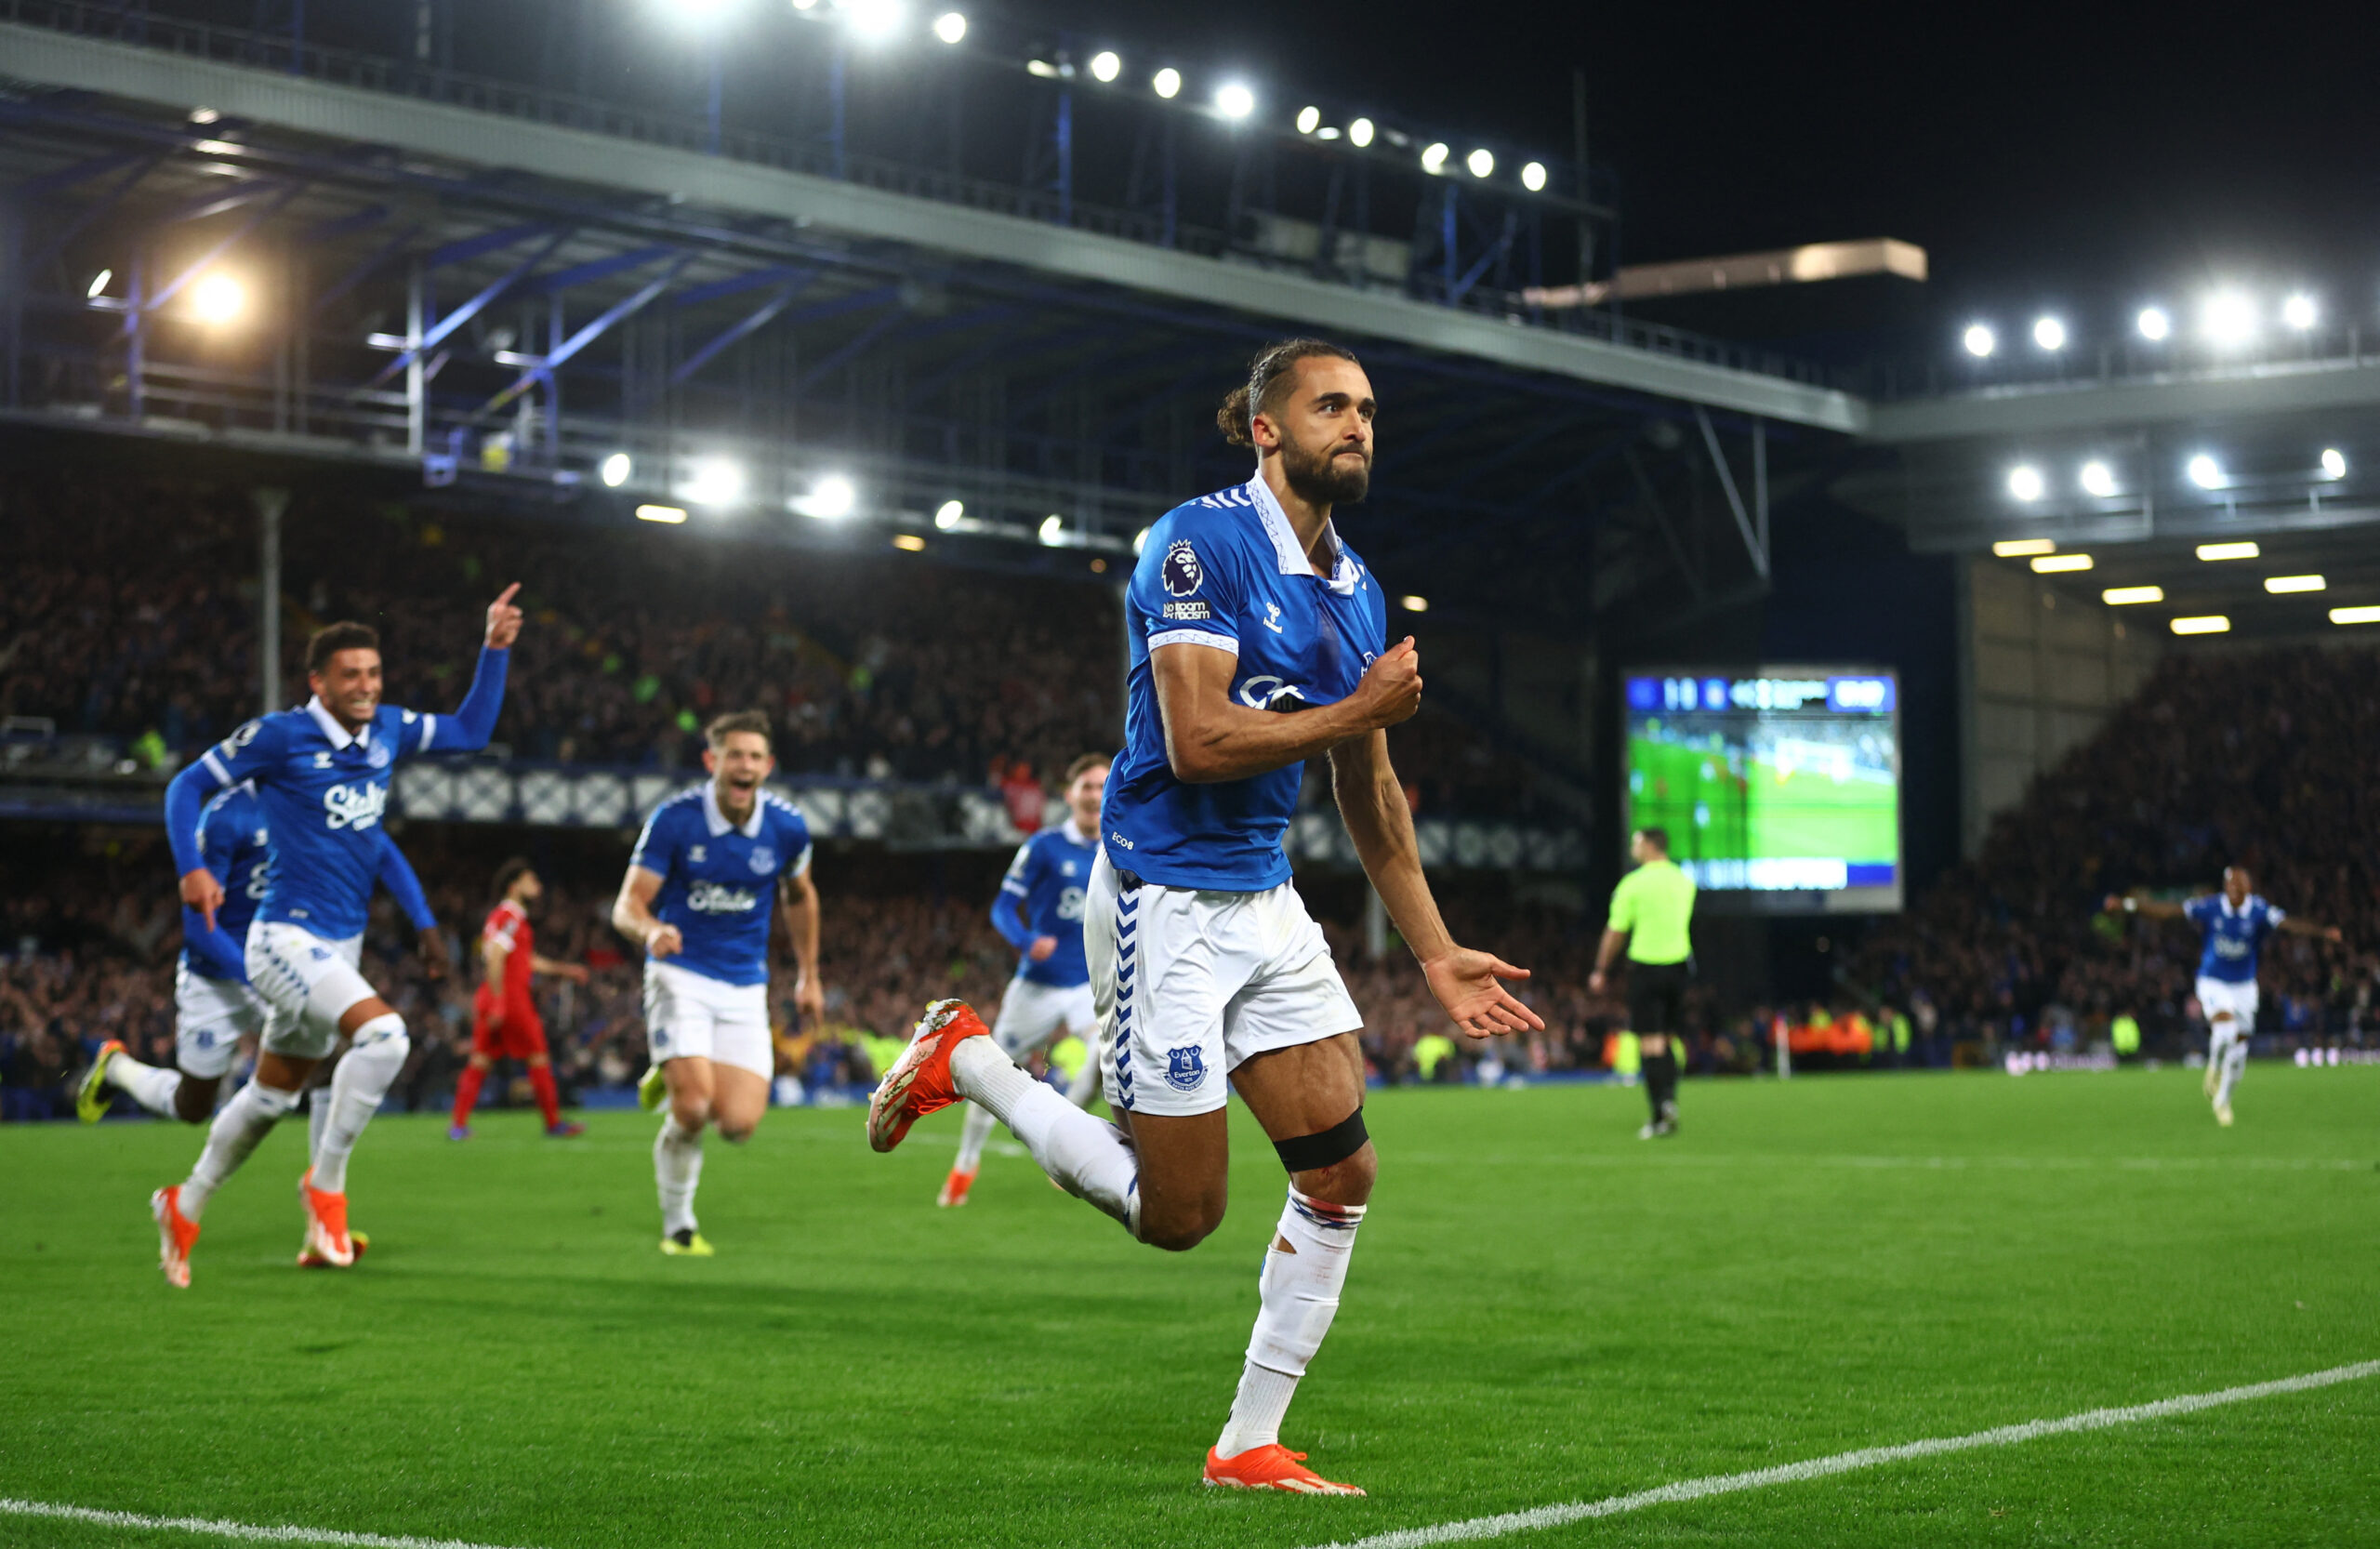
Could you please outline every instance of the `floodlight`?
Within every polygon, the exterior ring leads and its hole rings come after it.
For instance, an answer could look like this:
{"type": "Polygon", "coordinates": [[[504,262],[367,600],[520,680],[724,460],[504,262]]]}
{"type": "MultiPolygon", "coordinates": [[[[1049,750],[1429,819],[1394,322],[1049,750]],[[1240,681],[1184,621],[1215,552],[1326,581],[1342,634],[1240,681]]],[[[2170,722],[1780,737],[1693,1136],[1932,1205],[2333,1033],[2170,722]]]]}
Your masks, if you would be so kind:
{"type": "Polygon", "coordinates": [[[902,0],[845,0],[842,10],[846,24],[854,34],[868,42],[879,42],[889,38],[898,30],[905,19],[906,7],[902,0]]]}
{"type": "Polygon", "coordinates": [[[927,546],[925,538],[919,535],[903,533],[895,535],[892,539],[892,543],[894,548],[910,552],[923,552],[927,546]]]}
{"type": "Polygon", "coordinates": [[[2335,625],[2347,625],[2380,623],[2380,606],[2337,606],[2329,610],[2328,617],[2335,625]]]}
{"type": "Polygon", "coordinates": [[[1522,183],[1527,190],[1533,192],[1542,192],[1547,185],[1548,178],[1547,170],[1541,162],[1532,161],[1524,165],[1520,175],[1522,183]]]}
{"type": "Polygon", "coordinates": [[[1962,344],[1968,353],[1977,358],[1987,358],[1993,354],[1997,346],[1996,335],[1988,325],[1978,323],[1968,325],[1962,337],[1962,344]]]}
{"type": "Polygon", "coordinates": [[[1992,546],[1992,552],[1996,557],[2012,558],[2055,553],[2056,546],[2054,540],[2047,538],[2025,538],[1995,541],[1992,546]]]}
{"type": "Polygon", "coordinates": [[[2320,455],[2320,468],[2326,477],[2334,480],[2343,478],[2347,472],[2347,465],[2344,455],[2337,448],[2325,448],[2320,455]]]}
{"type": "Polygon", "coordinates": [[[2172,328],[2171,318],[2164,310],[2151,306],[2141,311],[2136,319],[2137,331],[2145,338],[2153,342],[2162,342],[2169,338],[2172,328]]]}
{"type": "Polygon", "coordinates": [[[2007,477],[2007,490],[2016,499],[2029,502],[2040,499],[2045,491],[2045,483],[2039,469],[2030,464],[2018,466],[2011,470],[2007,477]]]}
{"type": "Polygon", "coordinates": [[[681,508],[654,504],[644,504],[636,507],[635,515],[639,520],[668,524],[681,524],[686,522],[688,513],[681,508]]]}
{"type": "Polygon", "coordinates": [[[798,11],[805,13],[814,9],[819,0],[792,0],[793,7],[798,11]]]}
{"type": "Polygon", "coordinates": [[[1367,148],[1372,143],[1375,134],[1375,126],[1369,119],[1358,116],[1349,124],[1346,135],[1351,144],[1359,149],[1367,148]]]}
{"type": "Polygon", "coordinates": [[[2087,495],[2102,498],[2112,496],[2116,492],[2115,479],[2111,469],[2104,460],[2094,459],[2082,465],[2079,474],[2079,484],[2087,495]]]}
{"type": "Polygon", "coordinates": [[[740,465],[724,458],[711,458],[692,464],[689,477],[680,492],[683,497],[694,503],[716,506],[734,503],[745,496],[747,483],[746,472],[740,465]]]}
{"type": "Polygon", "coordinates": [[[617,488],[624,484],[632,475],[633,464],[630,456],[625,452],[614,452],[603,458],[599,466],[599,477],[605,487],[617,488]]]}
{"type": "Polygon", "coordinates": [[[2163,600],[2162,587],[2152,585],[2140,586],[2110,588],[2103,590],[2102,599],[2104,603],[2119,606],[2160,602],[2163,600]]]}
{"type": "Polygon", "coordinates": [[[1442,142],[1433,142],[1422,151],[1420,162],[1426,172],[1436,174],[1442,171],[1450,153],[1448,146],[1442,142]]]}
{"type": "Polygon", "coordinates": [[[2087,554],[2054,554],[2032,559],[2030,566],[2035,573],[2049,574],[2088,571],[2093,568],[2093,557],[2087,554]]]}
{"type": "Polygon", "coordinates": [[[2203,489],[2212,490],[2219,488],[2225,481],[2222,469],[2215,459],[2205,454],[2199,454],[2190,457],[2186,467],[2187,475],[2194,484],[2203,489]]]}
{"type": "Polygon", "coordinates": [[[1089,63],[1090,72],[1095,79],[1103,83],[1113,83],[1121,73],[1122,63],[1119,56],[1112,50],[1103,50],[1092,57],[1089,63]]]}
{"type": "Polygon", "coordinates": [[[2282,594],[2322,591],[2326,589],[2326,580],[2322,575],[2302,575],[2267,577],[2263,587],[2268,593],[2282,594]]]}
{"type": "Polygon", "coordinates": [[[806,499],[798,502],[797,508],[804,514],[819,520],[839,521],[851,515],[857,506],[857,491],[852,481],[841,474],[828,474],[814,483],[806,499]]]}
{"type": "Polygon", "coordinates": [[[673,11],[680,20],[700,23],[707,23],[716,20],[736,7],[739,0],[668,0],[668,8],[673,11]]]}
{"type": "Polygon", "coordinates": [[[2281,311],[2282,320],[2292,329],[2302,332],[2311,329],[2318,320],[2317,307],[2312,298],[2303,293],[2295,293],[2285,299],[2281,311]]]}
{"type": "Polygon", "coordinates": [[[1214,105],[1217,112],[1226,118],[1236,120],[1245,119],[1252,113],[1255,104],[1253,93],[1243,84],[1233,82],[1223,85],[1215,93],[1214,105]]]}
{"type": "Polygon", "coordinates": [[[2254,540],[2244,541],[2207,543],[2196,546],[2195,552],[2200,561],[2212,563],[2258,558],[2260,554],[2259,545],[2254,540]]]}
{"type": "Polygon", "coordinates": [[[86,299],[96,299],[103,293],[112,278],[112,269],[101,268],[93,277],[86,289],[86,299]]]}
{"type": "Polygon", "coordinates": [[[1492,152],[1485,148],[1478,148],[1470,152],[1466,159],[1466,166],[1475,179],[1485,179],[1491,175],[1495,166],[1495,158],[1492,152]]]}
{"type": "Polygon", "coordinates": [[[2192,635],[2228,632],[2231,626],[2227,616],[2175,616],[2171,622],[2171,630],[2177,635],[2192,635]]]}
{"type": "Polygon", "coordinates": [[[2032,338],[2038,348],[2045,351],[2055,352],[2062,349],[2067,341],[2067,330],[2062,321],[2053,316],[2044,316],[2038,319],[2032,327],[2032,338]]]}
{"type": "Polygon", "coordinates": [[[2242,293],[2226,290],[2209,298],[2202,308],[2202,329],[2212,342],[2224,346],[2237,346],[2248,342],[2257,330],[2257,318],[2254,301],[2242,293]]]}
{"type": "Polygon", "coordinates": [[[1400,607],[1405,611],[1417,614],[1427,612],[1429,604],[1425,597],[1408,594],[1399,597],[1400,607]]]}
{"type": "Polygon", "coordinates": [[[1061,516],[1053,513],[1046,517],[1038,526],[1038,538],[1041,543],[1048,546],[1058,546],[1064,541],[1064,523],[1061,516]]]}
{"type": "Polygon", "coordinates": [[[1029,74],[1040,79],[1059,79],[1063,75],[1059,66],[1038,58],[1026,60],[1026,68],[1029,74]]]}
{"type": "Polygon", "coordinates": [[[1302,134],[1313,134],[1319,126],[1321,114],[1318,107],[1309,105],[1301,109],[1295,120],[1296,129],[1302,134]]]}
{"type": "Polygon", "coordinates": [[[1342,132],[1337,126],[1325,126],[1318,128],[1316,132],[1316,139],[1325,141],[1332,141],[1342,138],[1342,132]]]}
{"type": "Polygon", "coordinates": [[[940,15],[932,24],[933,36],[947,45],[957,45],[965,37],[968,25],[967,19],[961,12],[950,11],[940,15]]]}
{"type": "Polygon", "coordinates": [[[946,531],[954,529],[964,517],[965,510],[963,503],[956,498],[941,503],[933,514],[933,524],[937,529],[946,531]]]}
{"type": "Polygon", "coordinates": [[[1166,67],[1156,73],[1152,79],[1152,88],[1160,99],[1170,99],[1177,96],[1183,86],[1183,77],[1178,71],[1170,67],[1166,67]]]}
{"type": "Polygon", "coordinates": [[[200,322],[210,325],[220,325],[234,322],[245,311],[247,300],[245,286],[229,275],[218,272],[208,274],[198,282],[192,293],[192,310],[200,322]]]}
{"type": "Polygon", "coordinates": [[[214,124],[219,120],[220,114],[218,110],[207,107],[200,107],[192,110],[187,120],[193,125],[204,126],[214,124]]]}

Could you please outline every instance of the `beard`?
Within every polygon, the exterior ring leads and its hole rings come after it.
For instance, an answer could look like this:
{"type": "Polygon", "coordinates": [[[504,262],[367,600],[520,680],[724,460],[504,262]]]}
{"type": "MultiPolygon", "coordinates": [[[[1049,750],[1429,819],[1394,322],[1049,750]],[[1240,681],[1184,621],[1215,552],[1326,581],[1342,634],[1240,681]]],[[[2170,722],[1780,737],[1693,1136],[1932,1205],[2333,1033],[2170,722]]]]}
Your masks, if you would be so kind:
{"type": "Polygon", "coordinates": [[[1280,446],[1283,475],[1289,487],[1302,498],[1316,505],[1352,504],[1362,501],[1368,495],[1370,457],[1357,453],[1344,460],[1336,454],[1312,451],[1284,433],[1280,446]]]}

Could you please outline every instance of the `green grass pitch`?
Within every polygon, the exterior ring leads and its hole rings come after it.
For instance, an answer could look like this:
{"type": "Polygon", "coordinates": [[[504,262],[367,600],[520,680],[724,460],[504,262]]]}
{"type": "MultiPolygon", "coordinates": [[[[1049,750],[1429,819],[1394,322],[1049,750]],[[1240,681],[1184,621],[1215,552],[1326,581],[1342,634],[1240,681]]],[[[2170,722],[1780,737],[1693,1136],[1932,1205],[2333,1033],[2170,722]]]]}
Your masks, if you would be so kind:
{"type": "MultiPolygon", "coordinates": [[[[1881,1076],[1688,1085],[1679,1138],[1639,1144],[1640,1095],[1615,1088],[1385,1091],[1368,1108],[1382,1170],[1338,1323],[1290,1414],[1287,1440],[1371,1497],[1329,1501],[1201,1490],[1197,1470],[1231,1396],[1282,1178],[1261,1137],[1236,1115],[1233,1214],[1191,1255],[1159,1255],[1047,1185],[1021,1155],[994,1153],[966,1210],[932,1208],[958,1120],[938,1115],[891,1158],[867,1152],[857,1111],[775,1111],[746,1149],[711,1143],[701,1206],[715,1261],[660,1256],[644,1116],[599,1113],[583,1143],[546,1142],[522,1113],[489,1114],[469,1145],[445,1142],[443,1118],[384,1119],[365,1137],[350,1178],[355,1220],[378,1244],[353,1273],[295,1269],[302,1124],[284,1125],[211,1208],[188,1293],[162,1286],[144,1199],[192,1158],[196,1132],[161,1123],[0,1128],[0,1284],[7,1286],[0,1496],[98,1508],[555,1549],[754,1544],[1299,1546],[2293,1375],[2380,1356],[2380,1069],[2254,1067],[2233,1129],[2212,1124],[2194,1074],[1881,1076]]],[[[2380,1379],[2170,1419],[1669,1505],[1500,1541],[1519,1545],[2366,1544],[2380,1542],[2380,1379]]],[[[202,1535],[0,1516],[0,1543],[203,1545],[202,1535]]]]}
{"type": "Polygon", "coordinates": [[[1724,753],[1637,735],[1629,739],[1630,770],[1645,778],[1646,790],[1630,795],[1630,827],[1662,826],[1672,836],[1673,854],[1684,859],[1744,859],[1791,857],[1839,857],[1858,863],[1898,859],[1897,797],[1892,787],[1854,780],[1838,784],[1823,772],[1804,770],[1779,785],[1772,763],[1752,760],[1747,789],[1726,774],[1724,753]],[[1711,821],[1697,825],[1696,804],[1707,804],[1711,821]],[[1706,763],[1716,772],[1708,779],[1701,774],[1706,763]]]}

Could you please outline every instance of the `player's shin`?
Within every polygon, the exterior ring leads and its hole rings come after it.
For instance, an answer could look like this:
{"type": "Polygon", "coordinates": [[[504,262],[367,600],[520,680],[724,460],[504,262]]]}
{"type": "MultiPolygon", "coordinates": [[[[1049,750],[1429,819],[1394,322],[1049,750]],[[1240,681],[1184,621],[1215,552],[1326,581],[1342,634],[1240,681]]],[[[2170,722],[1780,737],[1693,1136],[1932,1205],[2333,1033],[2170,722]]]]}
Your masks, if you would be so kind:
{"type": "Polygon", "coordinates": [[[189,1220],[198,1221],[212,1193],[245,1160],[267,1132],[294,1106],[299,1094],[271,1088],[252,1079],[241,1088],[215,1117],[200,1158],[178,1195],[178,1208],[189,1220]]]}
{"type": "Polygon", "coordinates": [[[699,1229],[693,1208],[703,1162],[703,1133],[700,1127],[689,1130],[681,1126],[674,1110],[667,1111],[654,1147],[654,1167],[665,1237],[699,1229]]]}
{"type": "Polygon", "coordinates": [[[1015,1065],[991,1039],[979,1037],[960,1041],[951,1054],[952,1085],[960,1093],[1010,1129],[1043,1169],[1062,1187],[1117,1220],[1138,1238],[1137,1158],[1119,1130],[1084,1111],[1015,1065]]]}
{"type": "Polygon", "coordinates": [[[152,1113],[167,1119],[178,1119],[177,1097],[182,1078],[178,1069],[149,1066],[119,1052],[106,1063],[105,1081],[129,1093],[139,1105],[152,1113]]]}
{"type": "Polygon", "coordinates": [[[1330,1327],[1338,1308],[1352,1248],[1367,1207],[1336,1204],[1303,1195],[1293,1185],[1260,1275],[1260,1307],[1231,1413],[1214,1450],[1223,1458],[1277,1442],[1280,1426],[1298,1384],[1330,1327]]]}
{"type": "Polygon", "coordinates": [[[329,1085],[329,1111],[313,1153],[311,1187],[325,1194],[344,1194],[347,1163],[360,1136],[403,1066],[411,1047],[403,1019],[392,1012],[365,1022],[354,1030],[352,1046],[340,1061],[329,1085]]]}

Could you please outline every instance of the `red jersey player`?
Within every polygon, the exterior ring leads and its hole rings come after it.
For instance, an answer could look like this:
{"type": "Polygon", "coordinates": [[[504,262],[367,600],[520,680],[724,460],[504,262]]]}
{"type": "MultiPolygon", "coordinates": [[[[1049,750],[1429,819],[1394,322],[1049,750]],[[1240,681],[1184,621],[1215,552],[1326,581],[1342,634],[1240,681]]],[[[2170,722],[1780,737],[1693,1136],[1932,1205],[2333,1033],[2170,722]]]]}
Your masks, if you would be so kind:
{"type": "Polygon", "coordinates": [[[584,1124],[562,1121],[543,1027],[531,990],[532,973],[558,975],[584,985],[589,974],[583,965],[557,961],[536,955],[528,910],[542,895],[542,884],[527,859],[516,857],[499,867],[494,881],[501,900],[484,921],[480,946],[484,973],[474,1000],[473,1042],[469,1066],[458,1081],[450,1140],[469,1138],[469,1119],[489,1071],[498,1057],[517,1058],[523,1061],[550,1137],[582,1135],[584,1124]]]}

